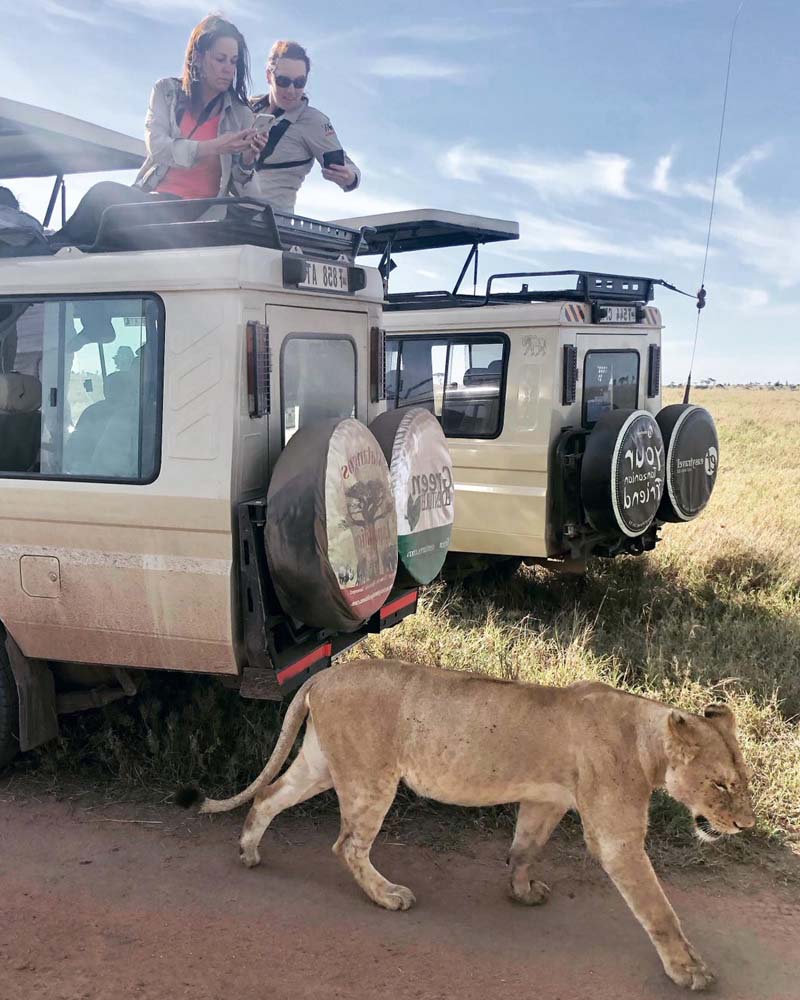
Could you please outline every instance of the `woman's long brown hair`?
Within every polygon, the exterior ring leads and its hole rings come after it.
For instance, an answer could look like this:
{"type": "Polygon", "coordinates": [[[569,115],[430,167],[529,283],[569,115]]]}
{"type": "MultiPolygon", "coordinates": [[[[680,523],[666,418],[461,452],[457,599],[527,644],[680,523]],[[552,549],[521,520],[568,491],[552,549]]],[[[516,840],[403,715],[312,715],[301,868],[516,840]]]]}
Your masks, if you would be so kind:
{"type": "Polygon", "coordinates": [[[194,112],[199,111],[200,82],[198,68],[199,57],[207,51],[221,38],[233,38],[238,44],[238,54],[236,76],[231,89],[240,102],[247,104],[250,81],[250,64],[248,48],[241,32],[230,22],[218,15],[208,15],[193,30],[188,43],[182,77],[182,89],[191,102],[194,112]]]}

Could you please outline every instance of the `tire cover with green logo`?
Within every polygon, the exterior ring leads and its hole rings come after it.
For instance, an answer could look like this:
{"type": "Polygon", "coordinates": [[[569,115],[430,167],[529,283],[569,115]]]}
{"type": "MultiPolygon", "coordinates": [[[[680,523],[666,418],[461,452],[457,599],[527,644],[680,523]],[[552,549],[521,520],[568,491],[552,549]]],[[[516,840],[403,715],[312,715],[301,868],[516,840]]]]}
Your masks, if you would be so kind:
{"type": "Polygon", "coordinates": [[[377,417],[370,426],[389,464],[398,526],[398,549],[400,562],[398,582],[413,585],[430,583],[440,572],[449,548],[454,514],[454,491],[452,461],[445,436],[437,419],[427,410],[416,407],[391,410],[377,417]]]}
{"type": "Polygon", "coordinates": [[[590,524],[603,534],[636,537],[644,533],[655,518],[664,492],[665,470],[664,444],[658,423],[647,410],[609,410],[599,418],[588,437],[581,467],[581,497],[590,524]]]}
{"type": "Polygon", "coordinates": [[[394,584],[397,567],[397,526],[389,469],[380,446],[368,428],[356,420],[348,418],[316,422],[295,432],[277,462],[268,489],[265,540],[268,563],[275,590],[285,612],[306,625],[353,632],[383,605],[394,584]]]}
{"type": "Polygon", "coordinates": [[[689,521],[702,512],[709,500],[715,484],[719,460],[719,442],[713,419],[705,408],[689,404],[674,404],[661,409],[656,418],[664,439],[666,454],[666,486],[658,513],[660,520],[675,522],[689,521]]]}

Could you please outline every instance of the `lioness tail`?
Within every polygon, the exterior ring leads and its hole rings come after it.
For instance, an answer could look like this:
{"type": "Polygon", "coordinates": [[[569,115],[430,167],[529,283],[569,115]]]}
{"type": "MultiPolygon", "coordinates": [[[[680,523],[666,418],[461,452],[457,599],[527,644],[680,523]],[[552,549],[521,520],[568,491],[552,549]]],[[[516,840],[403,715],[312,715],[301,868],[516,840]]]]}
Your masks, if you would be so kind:
{"type": "Polygon", "coordinates": [[[185,808],[200,802],[200,813],[215,813],[229,811],[238,807],[253,799],[260,789],[269,785],[273,780],[287,759],[299,731],[308,713],[307,694],[316,679],[316,675],[308,679],[298,692],[287,711],[278,739],[271,755],[263,770],[249,786],[233,797],[223,800],[208,799],[197,789],[192,787],[180,788],[174,797],[174,801],[185,808]]]}

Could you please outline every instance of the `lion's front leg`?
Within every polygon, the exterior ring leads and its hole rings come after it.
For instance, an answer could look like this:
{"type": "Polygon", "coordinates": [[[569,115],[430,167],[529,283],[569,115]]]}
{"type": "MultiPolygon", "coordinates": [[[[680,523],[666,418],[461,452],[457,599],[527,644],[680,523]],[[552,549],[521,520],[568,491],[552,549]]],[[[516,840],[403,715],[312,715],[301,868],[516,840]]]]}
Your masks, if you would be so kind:
{"type": "Polygon", "coordinates": [[[643,846],[623,840],[609,839],[587,832],[587,843],[649,936],[659,954],[666,973],[676,984],[696,990],[703,990],[714,982],[714,977],[684,935],[677,917],[662,889],[643,846]]]}
{"type": "Polygon", "coordinates": [[[525,905],[540,905],[547,901],[551,890],[546,884],[531,878],[531,867],[535,859],[564,815],[565,810],[562,806],[551,803],[521,802],[519,808],[513,841],[510,849],[508,861],[511,869],[510,892],[513,899],[525,905]]]}

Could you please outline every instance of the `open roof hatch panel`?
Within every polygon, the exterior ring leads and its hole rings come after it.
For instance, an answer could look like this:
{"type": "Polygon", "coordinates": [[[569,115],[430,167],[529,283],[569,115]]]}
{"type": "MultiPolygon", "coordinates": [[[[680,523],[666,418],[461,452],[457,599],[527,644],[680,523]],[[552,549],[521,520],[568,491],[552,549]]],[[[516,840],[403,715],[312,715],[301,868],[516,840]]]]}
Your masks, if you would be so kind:
{"type": "Polygon", "coordinates": [[[384,254],[389,246],[392,253],[462,246],[514,240],[519,239],[519,227],[517,222],[483,217],[435,209],[417,209],[413,210],[336,220],[338,224],[355,229],[369,227],[365,234],[360,254],[384,254]]]}
{"type": "Polygon", "coordinates": [[[144,161],[146,153],[143,141],[60,113],[0,97],[0,178],[43,177],[89,172],[139,169],[144,161]]]}

